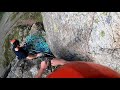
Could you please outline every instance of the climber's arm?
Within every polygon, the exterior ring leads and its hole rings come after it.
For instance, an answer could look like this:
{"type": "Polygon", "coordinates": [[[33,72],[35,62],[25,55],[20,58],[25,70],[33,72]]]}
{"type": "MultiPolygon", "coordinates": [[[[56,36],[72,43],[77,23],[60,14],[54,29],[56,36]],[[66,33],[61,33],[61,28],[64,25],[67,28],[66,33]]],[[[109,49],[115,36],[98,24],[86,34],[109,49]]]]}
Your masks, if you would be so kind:
{"type": "MultiPolygon", "coordinates": [[[[35,78],[40,78],[48,66],[48,63],[50,62],[42,61],[40,67],[40,71],[39,69],[37,76],[36,74],[35,78]]],[[[63,65],[71,62],[69,61],[68,61],[61,59],[59,59],[55,58],[51,60],[51,65],[54,66],[63,65]]]]}
{"type": "Polygon", "coordinates": [[[71,62],[72,61],[67,61],[63,59],[59,59],[55,58],[51,60],[51,65],[54,66],[63,65],[71,62]]]}
{"type": "Polygon", "coordinates": [[[27,58],[28,60],[32,60],[38,57],[40,57],[44,54],[41,53],[37,53],[39,54],[32,55],[28,55],[27,58]]]}

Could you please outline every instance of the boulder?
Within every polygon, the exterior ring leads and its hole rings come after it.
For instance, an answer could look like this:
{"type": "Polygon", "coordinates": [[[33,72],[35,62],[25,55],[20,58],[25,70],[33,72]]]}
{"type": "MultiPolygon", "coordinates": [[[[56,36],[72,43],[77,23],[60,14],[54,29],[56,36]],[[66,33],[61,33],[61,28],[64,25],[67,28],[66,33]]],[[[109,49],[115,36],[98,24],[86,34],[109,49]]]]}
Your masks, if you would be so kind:
{"type": "Polygon", "coordinates": [[[73,60],[90,61],[104,65],[109,67],[119,72],[120,70],[120,13],[118,12],[42,12],[43,22],[46,33],[46,40],[51,50],[56,57],[61,58],[68,60],[73,60]]]}

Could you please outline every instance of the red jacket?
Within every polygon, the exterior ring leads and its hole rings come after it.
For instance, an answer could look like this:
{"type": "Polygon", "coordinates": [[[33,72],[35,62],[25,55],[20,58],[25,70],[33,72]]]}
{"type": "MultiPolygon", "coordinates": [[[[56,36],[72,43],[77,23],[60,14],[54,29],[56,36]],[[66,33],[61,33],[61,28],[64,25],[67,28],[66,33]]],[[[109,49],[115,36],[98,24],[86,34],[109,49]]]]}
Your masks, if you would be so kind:
{"type": "Polygon", "coordinates": [[[47,76],[47,78],[120,78],[120,74],[113,70],[107,67],[97,64],[96,64],[89,62],[72,62],[67,64],[66,64],[60,67],[56,70],[47,76]]]}

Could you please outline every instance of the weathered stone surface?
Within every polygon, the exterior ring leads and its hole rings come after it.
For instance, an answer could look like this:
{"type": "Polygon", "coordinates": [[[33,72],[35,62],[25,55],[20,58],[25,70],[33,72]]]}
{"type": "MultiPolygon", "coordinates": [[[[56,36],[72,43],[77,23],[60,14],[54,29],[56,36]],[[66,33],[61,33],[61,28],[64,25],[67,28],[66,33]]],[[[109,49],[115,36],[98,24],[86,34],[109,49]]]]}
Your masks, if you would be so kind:
{"type": "Polygon", "coordinates": [[[33,24],[29,33],[31,34],[40,33],[43,35],[44,35],[44,28],[42,23],[41,22],[37,22],[33,24]]]}
{"type": "Polygon", "coordinates": [[[49,45],[51,50],[56,57],[62,58],[68,60],[80,60],[93,61],[110,67],[115,70],[120,71],[120,13],[118,12],[42,12],[43,20],[44,27],[46,32],[46,39],[49,45]]]}
{"type": "MultiPolygon", "coordinates": [[[[31,61],[26,60],[22,60],[20,61],[16,59],[18,58],[14,59],[11,63],[11,67],[12,66],[9,73],[8,74],[7,78],[34,78],[34,76],[39,72],[37,71],[41,68],[39,67],[42,59],[43,60],[46,58],[41,58],[35,59],[31,61]]],[[[46,70],[42,75],[42,78],[46,78],[47,75],[51,73],[51,71],[47,69],[46,70]]],[[[53,70],[57,68],[52,67],[52,71],[53,70]]],[[[5,78],[4,75],[3,77],[5,78]]]]}
{"type": "MultiPolygon", "coordinates": [[[[16,63],[12,64],[12,67],[7,77],[8,78],[33,78],[33,76],[31,72],[30,71],[31,67],[35,64],[32,65],[32,64],[31,65],[29,61],[26,61],[26,62],[22,60],[23,61],[16,61],[16,63]]],[[[15,61],[14,59],[13,61],[15,61]]],[[[32,62],[31,62],[31,63],[32,63],[32,62]]]]}

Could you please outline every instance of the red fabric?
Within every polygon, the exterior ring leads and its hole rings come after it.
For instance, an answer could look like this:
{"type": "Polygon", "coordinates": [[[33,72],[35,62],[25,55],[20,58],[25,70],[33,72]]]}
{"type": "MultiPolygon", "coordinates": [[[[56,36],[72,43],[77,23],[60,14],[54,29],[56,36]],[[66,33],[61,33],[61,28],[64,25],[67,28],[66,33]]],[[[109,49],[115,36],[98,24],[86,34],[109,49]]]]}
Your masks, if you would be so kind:
{"type": "Polygon", "coordinates": [[[17,40],[14,39],[9,41],[11,42],[12,43],[13,43],[17,40]]]}
{"type": "Polygon", "coordinates": [[[69,63],[64,65],[60,67],[56,70],[47,76],[47,78],[120,78],[120,74],[109,68],[98,64],[96,64],[89,62],[71,62],[73,63],[69,63]]]}

